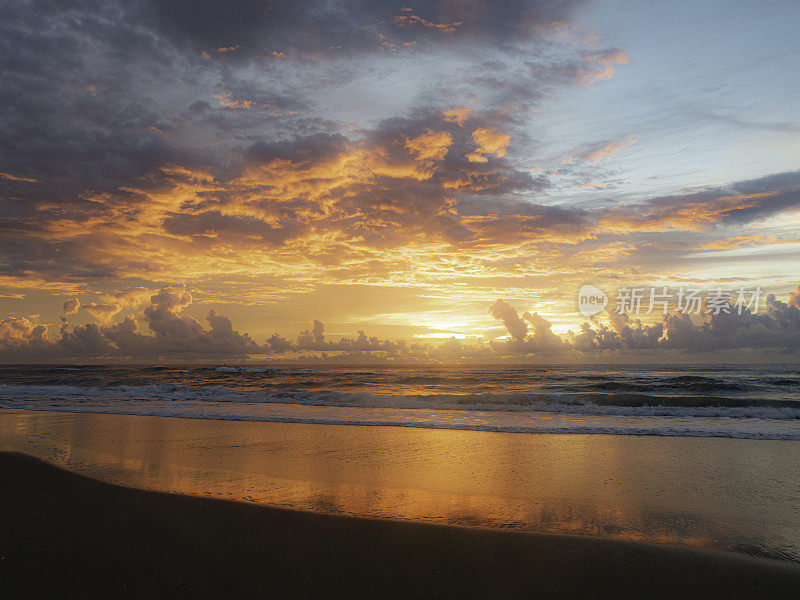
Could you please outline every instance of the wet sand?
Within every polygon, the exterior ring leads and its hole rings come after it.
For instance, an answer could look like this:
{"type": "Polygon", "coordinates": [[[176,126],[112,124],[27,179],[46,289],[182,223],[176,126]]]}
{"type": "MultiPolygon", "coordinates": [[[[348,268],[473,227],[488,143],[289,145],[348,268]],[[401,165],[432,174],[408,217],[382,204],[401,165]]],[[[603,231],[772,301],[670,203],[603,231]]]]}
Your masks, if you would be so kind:
{"type": "Polygon", "coordinates": [[[800,500],[795,482],[800,481],[800,446],[797,442],[640,436],[540,435],[404,428],[206,420],[103,414],[86,414],[0,410],[0,450],[23,452],[89,477],[136,488],[251,502],[269,506],[333,514],[537,532],[577,534],[729,550],[757,556],[797,561],[800,554],[800,500]]]}
{"type": "Polygon", "coordinates": [[[56,597],[411,597],[509,598],[513,597],[704,598],[791,598],[800,585],[800,568],[790,564],[715,551],[576,536],[560,536],[332,516],[126,488],[75,475],[19,453],[1,453],[0,458],[0,552],[2,568],[0,588],[5,598],[56,597]]]}

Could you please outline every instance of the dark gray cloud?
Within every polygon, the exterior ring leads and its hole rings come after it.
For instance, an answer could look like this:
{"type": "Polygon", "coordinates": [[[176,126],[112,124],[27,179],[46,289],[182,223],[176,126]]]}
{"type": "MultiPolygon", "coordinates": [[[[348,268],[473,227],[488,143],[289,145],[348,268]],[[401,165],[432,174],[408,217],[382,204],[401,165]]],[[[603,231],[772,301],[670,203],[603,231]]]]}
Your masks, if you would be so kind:
{"type": "MultiPolygon", "coordinates": [[[[44,326],[31,324],[26,318],[14,317],[0,321],[0,356],[8,360],[54,360],[76,358],[92,358],[174,356],[244,356],[264,350],[247,335],[235,331],[229,319],[213,310],[209,311],[206,319],[210,327],[206,328],[196,319],[180,313],[192,303],[192,296],[182,285],[163,288],[150,298],[150,304],[144,309],[144,317],[152,334],[143,333],[134,317],[129,315],[121,322],[105,326],[92,323],[73,327],[71,331],[64,320],[62,324],[59,338],[50,339],[44,326]]],[[[114,314],[120,310],[120,306],[85,303],[83,307],[105,321],[106,312],[114,314]]]]}
{"type": "Polygon", "coordinates": [[[611,314],[611,325],[583,323],[580,332],[573,337],[574,348],[582,352],[623,349],[671,349],[695,352],[714,352],[719,350],[765,348],[796,350],[800,347],[800,309],[797,305],[797,293],[791,293],[788,304],[771,295],[767,296],[766,304],[756,315],[744,307],[740,312],[736,306],[728,312],[706,314],[702,323],[696,324],[687,314],[673,313],[665,315],[662,323],[646,324],[625,315],[611,314]]]}
{"type": "MultiPolygon", "coordinates": [[[[230,319],[212,309],[206,315],[207,326],[190,316],[181,313],[192,304],[192,295],[182,285],[162,288],[150,297],[143,314],[149,333],[142,330],[136,318],[130,314],[119,322],[107,325],[89,324],[70,327],[63,318],[58,337],[49,338],[46,326],[35,324],[23,317],[11,317],[0,321],[0,359],[13,361],[20,360],[48,361],[92,358],[149,357],[244,357],[255,354],[295,352],[333,352],[354,355],[376,352],[391,355],[402,353],[406,347],[405,342],[382,340],[367,335],[361,330],[355,338],[342,337],[337,341],[325,340],[323,323],[315,319],[312,329],[300,332],[295,344],[274,334],[263,344],[256,343],[248,334],[236,331],[230,319]]],[[[82,306],[103,321],[106,315],[99,311],[105,309],[115,315],[124,305],[124,299],[131,296],[131,290],[124,290],[116,295],[123,301],[123,305],[86,303],[82,306]]]]}
{"type": "Polygon", "coordinates": [[[740,225],[777,214],[788,209],[794,209],[800,206],[800,170],[769,175],[761,178],[735,182],[723,187],[715,187],[685,194],[652,198],[633,206],[605,210],[600,220],[608,230],[635,231],[701,230],[716,227],[740,225]]]}
{"type": "Polygon", "coordinates": [[[247,0],[226,4],[208,0],[164,0],[140,3],[130,14],[178,46],[197,52],[222,50],[233,59],[257,56],[273,57],[275,51],[289,57],[328,57],[346,53],[381,50],[409,43],[442,43],[465,38],[507,42],[516,38],[532,36],[538,26],[566,20],[578,2],[574,0],[519,0],[451,2],[446,0],[415,2],[411,8],[400,2],[381,0],[359,0],[344,2],[313,0],[307,2],[247,0]]]}
{"type": "MultiPolygon", "coordinates": [[[[63,317],[58,337],[50,337],[46,326],[37,324],[24,317],[11,317],[0,321],[0,359],[8,361],[30,360],[45,361],[131,357],[245,357],[255,355],[313,355],[378,356],[413,360],[436,359],[476,360],[509,356],[560,357],[569,360],[576,352],[582,354],[623,350],[669,350],[695,352],[710,352],[758,348],[791,351],[800,350],[800,284],[785,302],[770,294],[761,312],[755,314],[746,309],[707,315],[701,324],[695,324],[689,316],[679,313],[667,314],[662,323],[646,324],[625,315],[611,314],[610,325],[585,322],[578,332],[561,337],[553,333],[551,323],[539,314],[526,312],[521,316],[510,302],[498,300],[489,307],[489,313],[506,327],[510,339],[485,342],[463,342],[453,339],[440,344],[410,343],[404,340],[384,340],[359,331],[356,336],[331,340],[326,337],[324,323],[314,318],[311,328],[301,331],[294,342],[274,334],[261,345],[248,335],[235,330],[230,319],[211,309],[206,316],[206,325],[182,312],[192,304],[192,295],[182,286],[166,286],[150,296],[143,314],[149,333],[143,331],[134,315],[127,315],[122,321],[109,325],[85,324],[70,328],[63,317]]],[[[140,288],[120,291],[116,296],[124,303],[144,291],[140,288]]]]}
{"type": "Polygon", "coordinates": [[[23,174],[37,180],[34,190],[18,190],[55,199],[74,197],[87,189],[105,191],[116,190],[121,183],[145,174],[166,161],[188,160],[190,152],[185,149],[178,150],[149,128],[163,126],[161,115],[148,95],[153,89],[134,90],[130,85],[163,80],[175,65],[170,54],[146,32],[127,22],[119,6],[91,2],[33,3],[6,3],[0,29],[0,70],[3,74],[0,90],[0,103],[4,108],[0,120],[3,142],[0,146],[0,160],[10,172],[23,174]]]}
{"type": "MultiPolygon", "coordinates": [[[[466,155],[476,149],[470,132],[514,122],[508,114],[471,114],[468,128],[442,120],[441,111],[451,105],[435,85],[436,73],[427,74],[430,105],[423,109],[405,106],[414,116],[384,120],[369,129],[349,130],[323,115],[326,98],[313,96],[320,87],[327,90],[361,74],[335,61],[342,52],[385,56],[388,44],[427,52],[469,39],[476,57],[484,39],[495,49],[507,43],[535,38],[546,24],[567,19],[576,2],[431,2],[404,11],[402,3],[252,2],[225,4],[206,2],[67,2],[7,2],[0,28],[0,165],[15,178],[0,178],[0,275],[33,274],[51,280],[71,281],[117,278],[149,269],[131,234],[156,195],[190,179],[162,171],[166,165],[208,174],[223,184],[253,165],[284,159],[298,169],[328,160],[357,145],[384,150],[389,164],[408,163],[406,141],[432,128],[452,134],[452,147],[428,180],[377,174],[372,181],[330,191],[338,215],[329,223],[310,226],[298,222],[297,213],[307,200],[302,196],[278,206],[268,184],[252,190],[247,202],[259,215],[228,215],[221,209],[240,200],[229,190],[201,191],[178,210],[165,210],[161,220],[164,235],[192,237],[194,244],[280,244],[309,232],[347,228],[373,247],[388,247],[421,235],[451,241],[485,241],[514,229],[514,219],[494,218],[495,234],[479,235],[444,209],[455,198],[466,215],[520,213],[530,215],[528,232],[538,235],[564,220],[579,228],[568,211],[532,207],[510,196],[540,191],[549,185],[504,157],[483,164],[467,162],[466,155]]],[[[481,57],[479,61],[489,71],[496,64],[481,57]]],[[[528,85],[529,98],[540,94],[528,85]]]]}
{"type": "MultiPolygon", "coordinates": [[[[66,2],[8,2],[0,28],[0,103],[5,108],[0,116],[0,161],[10,173],[37,180],[35,195],[76,201],[85,190],[111,191],[152,174],[167,163],[224,167],[227,152],[260,130],[308,134],[330,129],[332,124],[308,112],[307,83],[320,84],[320,78],[342,78],[341,68],[335,73],[293,70],[281,66],[242,71],[224,64],[226,59],[271,55],[276,45],[299,54],[327,53],[333,47],[378,52],[382,41],[377,31],[387,29],[400,45],[413,37],[432,36],[431,41],[487,36],[506,39],[536,31],[536,25],[567,18],[574,2],[536,2],[466,3],[432,2],[415,6],[413,13],[429,24],[445,18],[464,23],[449,35],[418,21],[401,27],[392,18],[410,14],[399,4],[376,2],[266,2],[254,0],[227,4],[208,1],[180,1],[108,3],[70,0],[66,2]],[[231,106],[232,110],[220,111],[215,95],[231,106]],[[212,59],[202,59],[201,50],[213,53],[212,59]],[[202,144],[191,134],[204,134],[202,144]],[[302,113],[287,120],[290,111],[302,113]],[[228,52],[217,52],[221,48],[237,48],[228,52]],[[237,110],[249,105],[258,110],[237,110]]],[[[15,185],[12,190],[28,198],[34,192],[15,185]]]]}
{"type": "Polygon", "coordinates": [[[547,353],[564,349],[564,344],[560,337],[554,334],[551,329],[552,325],[549,321],[536,313],[525,312],[521,318],[514,307],[509,303],[501,299],[492,304],[489,309],[490,314],[495,318],[502,321],[511,339],[503,343],[493,342],[489,345],[493,353],[501,355],[515,354],[519,355],[547,353]]]}

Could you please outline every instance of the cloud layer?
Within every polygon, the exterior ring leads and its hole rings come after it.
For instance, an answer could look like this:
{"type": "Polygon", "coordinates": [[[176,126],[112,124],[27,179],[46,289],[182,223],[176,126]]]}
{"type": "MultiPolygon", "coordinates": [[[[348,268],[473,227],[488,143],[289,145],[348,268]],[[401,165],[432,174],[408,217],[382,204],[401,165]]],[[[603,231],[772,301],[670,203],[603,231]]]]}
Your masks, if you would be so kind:
{"type": "MultiPolygon", "coordinates": [[[[404,335],[457,333],[491,339],[502,321],[510,337],[475,349],[447,341],[447,355],[589,351],[611,348],[685,348],[790,346],[777,303],[765,320],[690,325],[677,315],[660,324],[589,324],[577,332],[571,306],[579,284],[708,282],[743,277],[782,295],[794,283],[788,266],[797,255],[800,173],[796,170],[750,173],[730,182],[712,173],[677,188],[666,182],[675,153],[648,159],[655,135],[632,119],[615,128],[592,127],[593,134],[569,135],[571,122],[587,123],[581,111],[547,119],[560,106],[586,106],[637,67],[637,56],[579,22],[587,3],[577,0],[423,2],[408,6],[387,1],[329,2],[94,1],[34,2],[10,1],[0,24],[0,232],[0,291],[4,352],[8,357],[226,355],[303,352],[378,352],[395,356],[420,356],[441,351],[400,341],[404,335]],[[297,340],[289,332],[311,315],[358,330],[377,323],[381,339],[361,333],[335,341],[315,326],[297,340]],[[221,313],[242,316],[251,309],[256,329],[241,335],[221,313]],[[646,160],[657,166],[635,179],[626,165],[646,160]],[[189,316],[198,296],[209,310],[189,316]],[[498,320],[483,326],[487,305],[498,320]],[[512,306],[537,306],[520,316],[512,306]],[[569,325],[578,333],[559,337],[569,325]]],[[[626,79],[620,82],[627,98],[647,91],[626,79]]]]}
{"type": "MultiPolygon", "coordinates": [[[[702,323],[696,324],[688,315],[677,312],[665,314],[663,322],[647,324],[623,314],[610,313],[608,322],[584,322],[578,331],[559,336],[553,333],[551,322],[537,313],[526,312],[520,316],[515,307],[505,300],[496,300],[488,309],[489,315],[502,323],[508,334],[505,339],[460,341],[453,338],[438,344],[379,339],[360,330],[354,338],[326,339],[324,322],[313,318],[311,329],[301,330],[294,341],[275,334],[259,344],[248,334],[235,330],[230,319],[211,309],[205,317],[206,325],[183,313],[192,303],[192,295],[182,286],[163,287],[150,295],[141,313],[149,331],[142,331],[135,315],[129,314],[122,321],[107,325],[89,324],[70,327],[63,317],[58,335],[50,337],[47,325],[36,324],[23,317],[0,320],[0,359],[7,361],[60,361],[80,359],[205,358],[304,357],[353,358],[375,357],[396,361],[436,360],[441,361],[471,361],[501,358],[561,358],[569,361],[578,355],[599,354],[620,350],[680,350],[692,352],[711,352],[729,349],[773,349],[787,352],[800,350],[800,288],[799,284],[786,303],[769,294],[764,312],[755,315],[746,308],[718,314],[708,313],[702,323]]],[[[129,298],[131,293],[121,293],[118,298],[129,298]]],[[[86,304],[81,307],[90,312],[95,309],[86,304]]]]}

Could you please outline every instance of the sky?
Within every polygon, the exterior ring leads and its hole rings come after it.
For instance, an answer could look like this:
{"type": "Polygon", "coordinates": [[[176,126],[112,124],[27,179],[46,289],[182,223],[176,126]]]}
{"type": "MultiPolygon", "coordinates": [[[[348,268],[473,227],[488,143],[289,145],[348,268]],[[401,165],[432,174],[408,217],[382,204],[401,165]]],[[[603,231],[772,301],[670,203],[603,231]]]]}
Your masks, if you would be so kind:
{"type": "Polygon", "coordinates": [[[284,360],[311,357],[389,360],[615,360],[616,355],[692,356],[720,351],[757,351],[761,360],[796,360],[800,341],[800,69],[800,4],[790,1],[640,3],[621,0],[444,0],[436,2],[247,0],[237,3],[165,1],[8,1],[0,27],[0,361],[265,357],[284,360]],[[605,310],[590,315],[579,311],[578,289],[592,284],[610,298],[605,310]],[[694,314],[679,302],[682,288],[702,290],[703,304],[694,314]],[[619,310],[629,289],[643,289],[645,311],[619,310]],[[652,288],[670,295],[664,310],[647,310],[652,288]],[[730,308],[716,313],[707,298],[730,296],[730,308]],[[744,291],[759,303],[734,304],[744,291]]]}

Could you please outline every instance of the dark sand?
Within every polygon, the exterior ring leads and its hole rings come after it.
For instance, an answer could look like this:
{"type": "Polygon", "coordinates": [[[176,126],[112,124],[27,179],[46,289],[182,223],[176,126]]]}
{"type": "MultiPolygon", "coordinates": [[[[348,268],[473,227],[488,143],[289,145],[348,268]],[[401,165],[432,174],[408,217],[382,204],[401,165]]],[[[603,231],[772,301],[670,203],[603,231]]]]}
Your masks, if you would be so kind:
{"type": "Polygon", "coordinates": [[[731,553],[594,538],[532,534],[341,517],[268,508],[255,505],[145,491],[108,484],[67,472],[22,454],[0,452],[0,594],[3,598],[70,597],[391,597],[684,598],[797,598],[800,593],[800,567],[731,553]]]}

